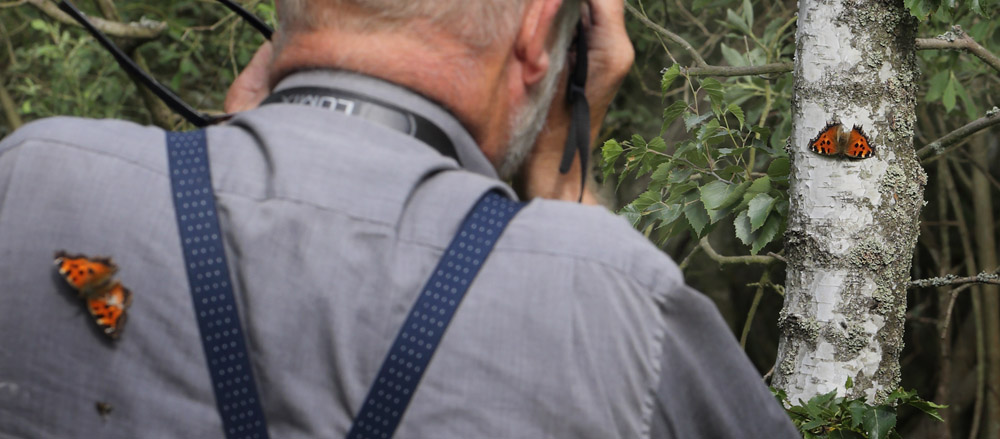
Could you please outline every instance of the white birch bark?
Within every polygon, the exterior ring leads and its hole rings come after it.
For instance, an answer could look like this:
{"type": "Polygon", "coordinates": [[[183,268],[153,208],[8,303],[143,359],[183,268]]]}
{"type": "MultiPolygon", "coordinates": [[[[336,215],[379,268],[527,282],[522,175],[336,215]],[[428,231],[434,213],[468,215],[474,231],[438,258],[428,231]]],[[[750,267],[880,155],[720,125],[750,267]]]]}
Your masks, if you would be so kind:
{"type": "Polygon", "coordinates": [[[873,402],[882,399],[898,385],[906,290],[926,177],[912,147],[917,70],[915,65],[914,32],[916,25],[899,0],[886,1],[840,0],[800,0],[796,42],[793,123],[789,146],[792,163],[789,213],[785,247],[788,261],[785,303],[778,322],[782,333],[772,385],[786,391],[792,404],[838,388],[839,395],[862,396],[873,402]],[[809,142],[831,121],[863,127],[875,151],[873,157],[858,160],[825,157],[809,151],[809,142]],[[847,393],[844,384],[849,376],[856,386],[847,393]]]}

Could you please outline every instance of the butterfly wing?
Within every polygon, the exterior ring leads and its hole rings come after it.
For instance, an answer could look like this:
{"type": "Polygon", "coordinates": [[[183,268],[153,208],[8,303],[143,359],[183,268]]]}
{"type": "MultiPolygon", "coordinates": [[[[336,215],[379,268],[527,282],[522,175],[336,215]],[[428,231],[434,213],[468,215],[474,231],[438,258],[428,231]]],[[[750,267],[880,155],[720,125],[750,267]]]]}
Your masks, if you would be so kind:
{"type": "Polygon", "coordinates": [[[117,266],[108,258],[91,258],[81,255],[70,255],[61,251],[56,253],[54,262],[60,275],[75,289],[82,295],[91,295],[109,282],[117,270],[117,266]]]}
{"type": "Polygon", "coordinates": [[[855,125],[850,134],[848,144],[844,152],[849,158],[861,159],[870,157],[873,153],[873,149],[871,146],[867,136],[860,126],[855,125]]]}
{"type": "Polygon", "coordinates": [[[132,293],[118,282],[114,282],[107,288],[87,299],[87,307],[95,321],[105,334],[116,340],[120,335],[126,320],[126,310],[131,303],[132,293]]]}
{"type": "Polygon", "coordinates": [[[819,135],[810,142],[810,150],[818,154],[828,156],[837,155],[839,152],[837,145],[837,139],[838,131],[840,127],[840,123],[830,123],[821,131],[819,135]]]}

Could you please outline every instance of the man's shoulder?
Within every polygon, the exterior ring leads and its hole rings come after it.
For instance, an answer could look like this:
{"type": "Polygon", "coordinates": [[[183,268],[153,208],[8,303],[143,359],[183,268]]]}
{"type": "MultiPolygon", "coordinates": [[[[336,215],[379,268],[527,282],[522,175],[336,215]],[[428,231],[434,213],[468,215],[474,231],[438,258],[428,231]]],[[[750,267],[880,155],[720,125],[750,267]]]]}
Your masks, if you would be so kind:
{"type": "Polygon", "coordinates": [[[164,131],[156,127],[144,126],[129,121],[110,119],[91,119],[75,117],[60,116],[31,121],[0,141],[0,156],[28,147],[36,152],[40,149],[51,150],[73,154],[113,156],[124,162],[152,169],[160,169],[164,159],[163,155],[164,131]]]}
{"type": "Polygon", "coordinates": [[[590,261],[630,277],[648,289],[670,289],[683,283],[682,274],[672,259],[631,226],[624,218],[614,214],[602,206],[590,206],[569,202],[538,199],[533,201],[519,214],[510,231],[511,240],[504,247],[528,252],[547,253],[554,256],[590,261]]]}

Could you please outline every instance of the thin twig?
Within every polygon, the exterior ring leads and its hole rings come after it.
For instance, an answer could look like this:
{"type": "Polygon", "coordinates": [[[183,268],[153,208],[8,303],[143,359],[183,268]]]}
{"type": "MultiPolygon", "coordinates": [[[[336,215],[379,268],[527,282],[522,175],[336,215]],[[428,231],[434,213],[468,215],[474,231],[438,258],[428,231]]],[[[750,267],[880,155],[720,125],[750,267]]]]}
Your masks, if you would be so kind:
{"type": "Polygon", "coordinates": [[[1000,108],[994,106],[986,115],[959,128],[926,145],[917,152],[918,157],[924,157],[923,165],[928,163],[940,156],[950,151],[952,149],[945,149],[976,133],[981,130],[1000,124],[1000,108]],[[933,151],[935,154],[930,156],[933,151]]]}
{"type": "Polygon", "coordinates": [[[26,0],[18,0],[16,1],[6,2],[0,3],[0,8],[5,8],[16,7],[26,3],[28,1],[26,0]]]}
{"type": "Polygon", "coordinates": [[[10,131],[13,131],[20,127],[23,123],[18,112],[18,108],[8,92],[0,76],[0,106],[2,106],[10,131]]]}
{"type": "Polygon", "coordinates": [[[781,62],[755,66],[706,66],[686,68],[682,68],[682,73],[689,76],[722,76],[726,77],[735,76],[747,76],[777,73],[784,73],[791,72],[795,66],[790,62],[781,62]]]}
{"type": "Polygon", "coordinates": [[[757,288],[753,301],[747,315],[741,335],[740,340],[740,347],[745,350],[746,342],[752,325],[753,319],[763,296],[765,287],[770,283],[768,271],[765,269],[760,279],[756,284],[757,288]]]}
{"type": "Polygon", "coordinates": [[[952,30],[942,35],[932,39],[924,38],[920,38],[916,39],[916,50],[963,50],[975,55],[994,69],[1000,72],[1000,57],[998,57],[979,44],[965,33],[960,26],[954,25],[952,30]]]}
{"type": "Polygon", "coordinates": [[[908,284],[908,288],[919,288],[949,286],[975,283],[982,284],[991,284],[1000,285],[1000,275],[993,273],[982,272],[975,276],[960,277],[951,274],[940,277],[916,280],[912,281],[908,284]]]}
{"type": "Polygon", "coordinates": [[[664,28],[651,20],[626,1],[625,6],[629,13],[630,13],[644,24],[652,29],[659,34],[678,44],[688,52],[694,59],[696,64],[700,66],[709,66],[698,52],[688,42],[678,35],[664,28]]]}
{"type": "Polygon", "coordinates": [[[780,260],[774,256],[758,255],[732,256],[723,256],[716,252],[711,246],[706,235],[698,242],[702,249],[711,259],[720,264],[769,264],[780,260]]]}
{"type": "MultiPolygon", "coordinates": [[[[107,35],[115,37],[146,40],[157,38],[168,28],[166,22],[149,21],[125,23],[107,20],[97,17],[87,17],[96,28],[107,35]]],[[[34,6],[50,17],[64,24],[80,26],[72,17],[60,10],[58,6],[49,0],[27,0],[28,3],[34,6]]]]}

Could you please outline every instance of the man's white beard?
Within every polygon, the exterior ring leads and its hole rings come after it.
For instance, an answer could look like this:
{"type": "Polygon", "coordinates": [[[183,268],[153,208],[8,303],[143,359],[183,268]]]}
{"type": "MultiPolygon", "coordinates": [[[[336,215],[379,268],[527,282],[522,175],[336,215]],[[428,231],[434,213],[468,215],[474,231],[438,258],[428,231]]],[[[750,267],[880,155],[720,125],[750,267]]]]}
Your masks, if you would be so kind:
{"type": "Polygon", "coordinates": [[[511,136],[508,142],[508,147],[498,171],[501,180],[508,180],[520,170],[543,128],[559,82],[559,78],[565,64],[567,56],[566,45],[572,32],[559,38],[555,45],[551,55],[550,67],[545,76],[529,94],[527,103],[513,114],[510,123],[511,136]]]}

